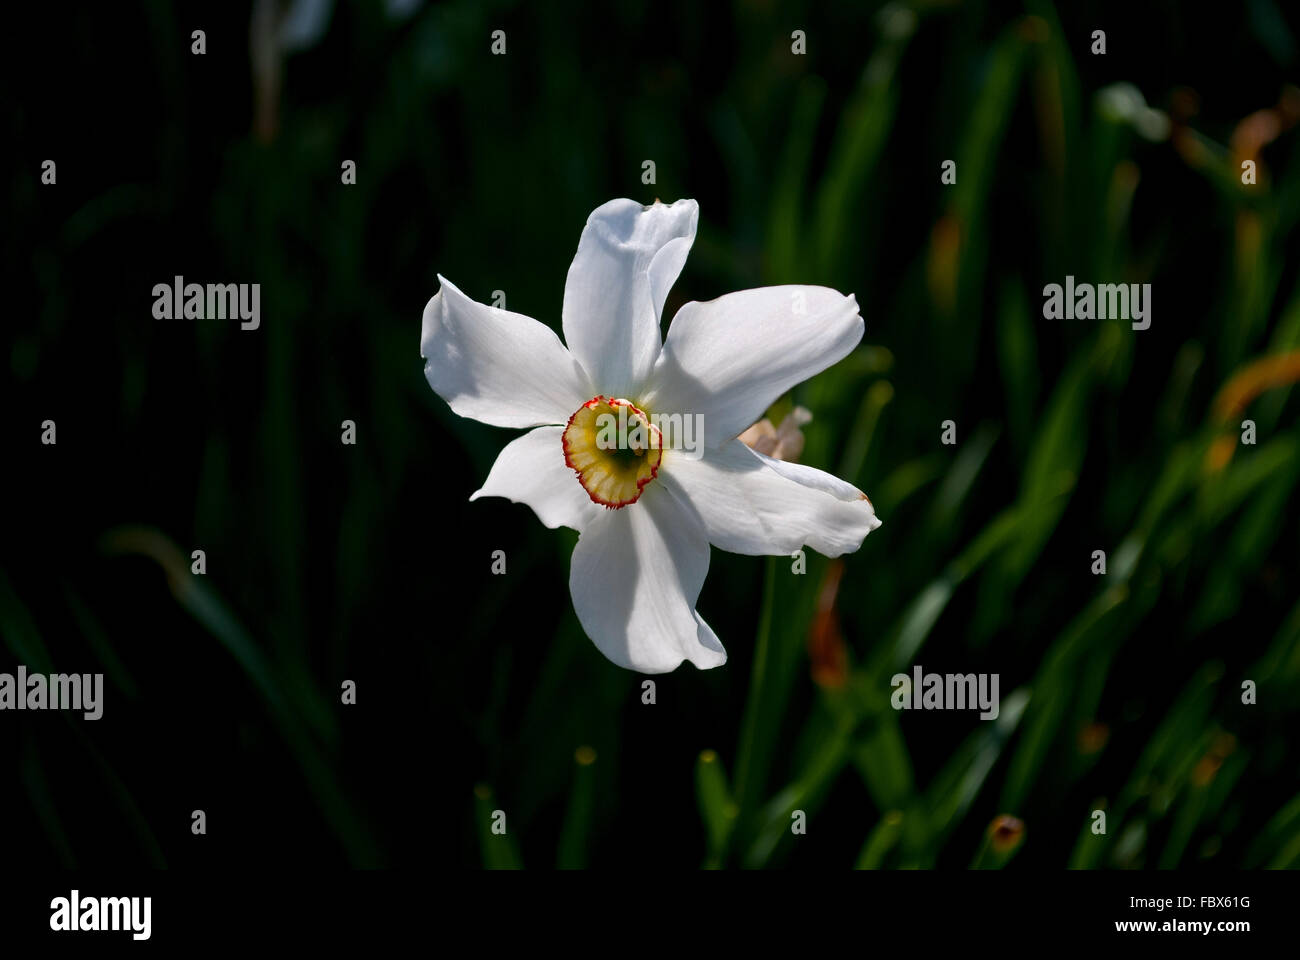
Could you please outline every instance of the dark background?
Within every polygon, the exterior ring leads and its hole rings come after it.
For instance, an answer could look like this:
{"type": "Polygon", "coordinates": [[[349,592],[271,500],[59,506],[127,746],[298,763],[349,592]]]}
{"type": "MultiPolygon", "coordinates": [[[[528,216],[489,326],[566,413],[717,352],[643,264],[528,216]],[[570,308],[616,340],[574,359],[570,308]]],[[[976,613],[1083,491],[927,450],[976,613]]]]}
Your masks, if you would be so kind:
{"type": "Polygon", "coordinates": [[[276,4],[120,3],[22,8],[4,40],[6,358],[3,365],[6,501],[0,571],[0,667],[107,673],[104,718],[0,713],[7,856],[64,866],[394,865],[991,866],[984,831],[1002,813],[1026,824],[1015,867],[1288,866],[1300,862],[1298,522],[1300,439],[1289,377],[1252,394],[1251,360],[1300,350],[1297,23],[1282,3],[1232,4],[701,4],[443,3],[390,17],[382,4],[335,3],[319,35],[288,49],[278,40],[276,4]],[[580,632],[567,593],[572,533],[545,530],[525,506],[469,498],[512,433],[457,419],[426,385],[416,341],[439,272],[480,301],[504,289],[509,307],[557,327],[565,273],[587,213],[612,197],[700,201],[700,235],[665,310],[765,283],[823,283],[857,295],[868,329],[857,353],[794,394],[815,413],[803,459],[867,490],[885,523],[845,565],[834,620],[814,614],[830,566],[715,554],[699,607],[730,652],[726,667],[658,676],[655,706],[640,703],[641,677],[610,665],[580,632]],[[1004,708],[1017,688],[1032,697],[1019,723],[995,730],[971,714],[894,714],[886,679],[915,661],[936,672],[998,672],[1004,708]],[[1153,325],[1041,318],[1041,288],[1071,273],[1080,281],[1153,283],[1153,325]],[[190,283],[261,283],[261,329],[215,320],[154,320],[152,288],[181,274],[190,283]],[[1237,152],[1255,128],[1275,131],[1258,149],[1260,185],[1241,188],[1237,152]],[[1101,90],[1132,83],[1158,115],[1115,113],[1101,90]],[[1258,446],[1213,445],[1248,415],[1259,425],[1258,446]],[[1248,407],[1229,422],[1213,406],[1224,389],[1246,391],[1248,407]],[[810,811],[808,836],[788,838],[788,806],[810,811]],[[251,64],[254,46],[279,65],[280,87],[251,64]],[[508,840],[485,833],[487,811],[507,812],[508,840]],[[765,683],[753,683],[757,632],[766,635],[765,683]],[[1111,816],[1106,837],[1087,835],[1090,810],[1111,816]],[[207,576],[189,577],[190,550],[206,550],[207,576]],[[1240,705],[1242,679],[1260,683],[1260,704],[1240,705]],[[1093,549],[1108,551],[1107,579],[1089,573],[1093,549]],[[958,160],[958,185],[939,184],[943,160],[958,160]],[[958,422],[958,446],[939,445],[944,419],[958,422]],[[341,420],[357,422],[357,446],[339,444],[341,420]],[[190,835],[193,809],[207,811],[208,836],[190,835]],[[40,445],[42,420],[57,421],[58,445],[40,445]],[[1089,54],[1092,29],[1106,30],[1107,55],[1089,54]],[[507,551],[508,575],[489,574],[494,549],[507,551]],[[338,703],[343,680],[357,682],[358,704],[338,703]],[[492,30],[506,31],[507,55],[490,55],[492,30]],[[39,182],[44,159],[57,161],[57,186],[39,182]],[[357,185],[340,184],[342,161],[357,162],[357,185]],[[793,29],[807,32],[807,55],[791,54],[793,29]],[[193,29],[206,31],[206,55],[190,54],[193,29]],[[908,637],[926,646],[895,664],[908,637]]]}

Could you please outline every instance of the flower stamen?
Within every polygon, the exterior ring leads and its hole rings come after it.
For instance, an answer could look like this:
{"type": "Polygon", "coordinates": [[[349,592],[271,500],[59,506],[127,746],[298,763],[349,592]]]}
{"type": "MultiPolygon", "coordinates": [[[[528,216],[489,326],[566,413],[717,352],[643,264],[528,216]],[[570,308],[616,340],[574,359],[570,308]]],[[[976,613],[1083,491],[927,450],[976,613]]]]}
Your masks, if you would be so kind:
{"type": "Polygon", "coordinates": [[[662,436],[642,410],[628,400],[603,397],[598,395],[579,408],[568,421],[561,440],[566,464],[576,472],[577,478],[592,501],[612,510],[636,502],[645,486],[656,477],[662,460],[662,436]]]}

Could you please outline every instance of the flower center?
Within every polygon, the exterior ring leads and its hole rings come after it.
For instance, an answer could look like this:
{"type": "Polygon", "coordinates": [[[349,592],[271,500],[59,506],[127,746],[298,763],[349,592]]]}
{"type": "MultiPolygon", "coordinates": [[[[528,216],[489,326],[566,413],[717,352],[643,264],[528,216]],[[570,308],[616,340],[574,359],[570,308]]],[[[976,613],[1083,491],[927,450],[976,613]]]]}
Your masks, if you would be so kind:
{"type": "Polygon", "coordinates": [[[628,400],[608,398],[598,395],[579,408],[569,420],[562,437],[566,464],[576,471],[578,479],[593,502],[615,509],[634,503],[648,483],[655,478],[662,460],[662,437],[647,415],[628,400]]]}

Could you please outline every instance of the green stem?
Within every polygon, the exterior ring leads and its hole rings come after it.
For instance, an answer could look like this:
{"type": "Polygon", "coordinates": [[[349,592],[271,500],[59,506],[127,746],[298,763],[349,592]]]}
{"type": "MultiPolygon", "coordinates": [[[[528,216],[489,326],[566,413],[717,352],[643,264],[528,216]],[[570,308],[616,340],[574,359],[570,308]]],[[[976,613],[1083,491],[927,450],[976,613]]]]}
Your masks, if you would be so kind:
{"type": "Polygon", "coordinates": [[[735,799],[738,806],[738,828],[732,832],[733,843],[737,835],[747,831],[751,814],[756,802],[756,792],[761,789],[761,774],[756,768],[757,759],[756,747],[768,684],[772,654],[771,629],[773,613],[777,558],[769,557],[766,562],[762,605],[756,639],[750,687],[738,749],[735,785],[735,799]]]}

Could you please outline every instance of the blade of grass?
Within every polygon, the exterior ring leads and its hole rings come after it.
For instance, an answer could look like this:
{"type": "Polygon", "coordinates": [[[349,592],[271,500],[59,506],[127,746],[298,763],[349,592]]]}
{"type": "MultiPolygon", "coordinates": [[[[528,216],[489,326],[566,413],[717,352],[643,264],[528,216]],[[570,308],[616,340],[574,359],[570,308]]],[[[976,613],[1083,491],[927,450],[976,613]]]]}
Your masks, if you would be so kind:
{"type": "Polygon", "coordinates": [[[726,774],[716,753],[711,750],[703,750],[697,759],[695,779],[698,805],[705,826],[707,847],[705,865],[709,869],[716,869],[722,866],[738,810],[731,796],[726,780],[726,774]]]}
{"type": "Polygon", "coordinates": [[[557,859],[557,868],[562,870],[583,869],[587,867],[590,827],[594,804],[596,752],[590,746],[581,746],[575,752],[574,780],[564,821],[561,829],[557,859]]]}
{"type": "Polygon", "coordinates": [[[509,832],[509,821],[504,812],[496,808],[492,789],[487,784],[479,784],[474,790],[476,818],[482,859],[485,870],[522,870],[522,863],[513,837],[509,832]],[[493,830],[498,825],[502,826],[500,831],[493,830]]]}

